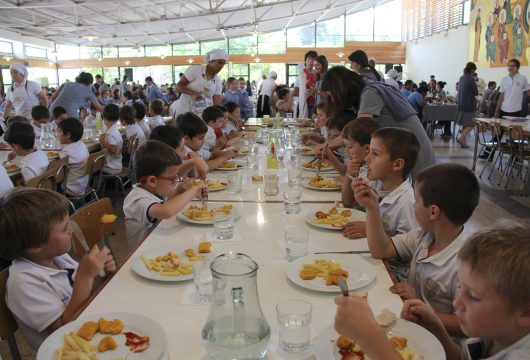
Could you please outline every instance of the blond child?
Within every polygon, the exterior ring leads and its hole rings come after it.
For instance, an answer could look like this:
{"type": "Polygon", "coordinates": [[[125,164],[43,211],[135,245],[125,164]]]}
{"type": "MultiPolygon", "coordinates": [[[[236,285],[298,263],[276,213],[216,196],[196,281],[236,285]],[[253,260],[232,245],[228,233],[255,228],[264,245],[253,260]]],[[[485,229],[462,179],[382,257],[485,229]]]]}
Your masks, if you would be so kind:
{"type": "Polygon", "coordinates": [[[9,271],[9,275],[6,286],[7,291],[6,300],[7,305],[14,316],[27,342],[35,352],[49,334],[72,320],[83,304],[90,296],[95,279],[102,271],[115,272],[116,265],[107,248],[99,249],[96,245],[85,255],[79,264],[68,255],[71,247],[72,232],[69,226],[69,206],[65,198],[56,192],[43,189],[16,189],[0,200],[0,238],[10,240],[0,242],[0,257],[13,261],[9,271]]]}
{"type": "Polygon", "coordinates": [[[391,237],[385,232],[379,206],[379,197],[373,189],[367,186],[367,179],[358,178],[354,182],[355,201],[366,208],[366,230],[369,248],[372,256],[379,259],[398,259],[405,262],[410,262],[410,270],[407,282],[402,282],[392,286],[390,290],[405,299],[418,298],[428,303],[434,310],[450,334],[461,337],[462,333],[454,312],[453,301],[457,293],[458,283],[456,276],[456,255],[466,239],[463,235],[464,225],[471,216],[479,200],[480,188],[474,173],[462,165],[452,164],[439,164],[425,169],[417,175],[414,191],[415,195],[414,214],[420,228],[391,237]]]}
{"type": "Polygon", "coordinates": [[[124,212],[128,247],[132,248],[138,241],[142,240],[158,219],[168,219],[175,216],[195,197],[201,198],[202,186],[192,185],[191,180],[186,181],[179,185],[180,179],[178,174],[181,163],[181,159],[171,147],[161,142],[151,140],[137,149],[135,161],[135,171],[138,181],[124,200],[123,208],[124,212]]]}

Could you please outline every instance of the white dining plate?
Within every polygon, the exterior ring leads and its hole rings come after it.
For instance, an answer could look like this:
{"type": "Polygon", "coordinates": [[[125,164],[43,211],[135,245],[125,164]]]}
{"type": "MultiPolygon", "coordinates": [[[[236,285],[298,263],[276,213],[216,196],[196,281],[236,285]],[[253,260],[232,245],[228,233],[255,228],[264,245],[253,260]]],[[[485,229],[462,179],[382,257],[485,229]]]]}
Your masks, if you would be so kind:
{"type": "MultiPolygon", "coordinates": [[[[407,338],[407,345],[415,354],[415,359],[441,360],[445,359],[445,352],[441,344],[435,336],[422,327],[414,323],[401,319],[397,319],[396,323],[388,330],[388,337],[397,336],[407,338]]],[[[324,329],[317,337],[313,345],[314,353],[317,360],[339,360],[342,358],[336,345],[336,340],[339,336],[332,325],[324,329]]],[[[366,356],[366,360],[370,359],[366,356]]]]}
{"type": "Polygon", "coordinates": [[[228,183],[225,181],[227,180],[211,179],[209,180],[214,181],[221,183],[223,186],[221,187],[213,188],[210,186],[208,187],[208,191],[211,192],[215,192],[222,191],[228,188],[228,183]]]}
{"type": "Polygon", "coordinates": [[[2,165],[3,165],[6,170],[6,171],[8,174],[9,175],[13,174],[21,170],[20,167],[17,166],[8,161],[4,161],[2,165]],[[16,168],[10,169],[7,168],[7,166],[11,166],[14,165],[16,166],[16,168]]]}
{"type": "MultiPolygon", "coordinates": [[[[185,222],[192,223],[192,224],[209,225],[213,225],[213,219],[201,221],[192,219],[186,216],[185,216],[182,212],[177,215],[177,218],[185,222]]],[[[233,208],[232,211],[234,221],[238,219],[240,216],[237,210],[233,208]]],[[[223,206],[220,203],[218,207],[216,203],[215,207],[210,208],[210,209],[214,209],[223,206]]]]}
{"type": "MultiPolygon", "coordinates": [[[[64,346],[64,334],[72,332],[77,332],[84,322],[91,321],[97,321],[102,317],[108,320],[117,319],[121,320],[124,324],[122,334],[112,335],[118,345],[117,349],[96,354],[100,360],[108,360],[121,358],[125,359],[131,352],[125,344],[125,337],[124,332],[133,332],[138,335],[143,336],[149,336],[149,348],[142,352],[139,357],[134,356],[134,359],[151,360],[166,359],[167,339],[165,332],[159,324],[153,320],[144,316],[131,313],[124,313],[116,312],[114,313],[107,313],[90,315],[75,320],[63,326],[48,336],[39,348],[37,355],[37,360],[53,360],[56,351],[60,348],[64,346]]],[[[97,346],[100,340],[108,335],[97,333],[90,342],[97,346]]]]}
{"type": "MultiPolygon", "coordinates": [[[[304,181],[304,187],[308,188],[309,189],[320,191],[336,191],[341,189],[342,188],[335,183],[335,187],[330,188],[326,187],[318,187],[312,186],[309,184],[309,180],[305,180],[307,181],[304,181]]],[[[325,180],[336,180],[333,178],[325,178],[325,180]]]]}
{"type": "Polygon", "coordinates": [[[316,259],[332,260],[340,264],[341,268],[348,271],[349,275],[347,279],[348,288],[351,290],[359,289],[367,285],[376,278],[376,273],[373,266],[360,256],[355,254],[320,254],[316,255],[311,255],[298,259],[287,265],[287,277],[293,282],[299,286],[308,289],[323,292],[341,292],[340,286],[326,286],[324,278],[318,277],[312,280],[302,280],[299,275],[303,267],[303,264],[313,264],[316,259]]]}
{"type": "MultiPolygon", "coordinates": [[[[310,225],[321,228],[325,229],[336,230],[342,230],[342,225],[341,227],[333,226],[328,224],[324,224],[314,223],[313,221],[317,219],[315,215],[317,211],[313,211],[308,213],[307,213],[305,217],[305,221],[310,225]]],[[[349,209],[352,213],[348,218],[348,222],[353,221],[366,221],[366,214],[358,210],[353,209],[349,209]]],[[[326,212],[330,209],[324,209],[320,211],[326,212]]],[[[339,208],[339,212],[346,209],[339,208]]]]}
{"type": "MultiPolygon", "coordinates": [[[[236,167],[234,168],[225,168],[217,167],[216,170],[221,171],[236,171],[243,168],[243,165],[239,163],[235,163],[236,165],[236,167]]],[[[235,162],[231,162],[229,163],[233,163],[235,162]]]]}
{"type": "MultiPolygon", "coordinates": [[[[332,166],[328,167],[321,166],[320,172],[326,172],[335,170],[336,169],[332,166]]],[[[318,168],[308,168],[304,167],[303,169],[307,171],[316,172],[318,172],[319,171],[318,168]]]]}
{"type": "Polygon", "coordinates": [[[167,254],[170,251],[175,252],[184,263],[188,262],[188,258],[183,251],[186,247],[182,247],[167,245],[165,246],[150,249],[141,252],[132,260],[131,267],[132,271],[140,276],[148,279],[166,282],[178,282],[193,279],[193,274],[178,276],[162,276],[157,272],[149,270],[141,259],[141,255],[143,255],[150,259],[167,254]]]}

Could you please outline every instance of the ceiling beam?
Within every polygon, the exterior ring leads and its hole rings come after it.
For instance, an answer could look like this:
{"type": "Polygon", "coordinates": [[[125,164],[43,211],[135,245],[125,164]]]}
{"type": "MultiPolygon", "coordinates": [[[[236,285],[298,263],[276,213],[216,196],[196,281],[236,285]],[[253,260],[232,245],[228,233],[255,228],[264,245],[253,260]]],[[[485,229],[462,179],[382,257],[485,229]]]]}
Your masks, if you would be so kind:
{"type": "Polygon", "coordinates": [[[297,15],[301,10],[310,0],[305,0],[291,16],[289,20],[285,26],[284,25],[284,30],[286,30],[297,15]]]}

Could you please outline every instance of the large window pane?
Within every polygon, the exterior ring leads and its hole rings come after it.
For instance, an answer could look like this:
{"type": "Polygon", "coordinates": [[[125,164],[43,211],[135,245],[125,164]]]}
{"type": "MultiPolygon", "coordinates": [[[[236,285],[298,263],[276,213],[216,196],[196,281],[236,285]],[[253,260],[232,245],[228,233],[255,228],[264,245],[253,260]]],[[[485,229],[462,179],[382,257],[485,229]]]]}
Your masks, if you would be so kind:
{"type": "Polygon", "coordinates": [[[145,49],[145,55],[150,57],[157,56],[171,56],[172,54],[172,47],[169,45],[164,45],[160,46],[146,46],[145,49]]]}
{"type": "Polygon", "coordinates": [[[81,59],[88,59],[101,58],[103,57],[101,47],[87,47],[81,46],[80,49],[80,55],[81,59]]]}
{"type": "Polygon", "coordinates": [[[359,12],[351,14],[346,17],[346,41],[373,41],[373,29],[374,13],[373,8],[369,8],[369,9],[359,12]]]}
{"type": "Polygon", "coordinates": [[[222,49],[226,51],[228,51],[227,46],[227,41],[224,39],[220,40],[205,42],[201,42],[201,54],[203,55],[210,51],[210,50],[217,49],[222,49]]]}
{"type": "Polygon", "coordinates": [[[395,0],[379,6],[375,6],[375,14],[374,41],[401,41],[402,0],[395,0]]]}
{"type": "Polygon", "coordinates": [[[47,59],[47,50],[42,48],[38,48],[30,46],[26,46],[25,48],[26,56],[36,58],[40,58],[47,59]]]}
{"type": "Polygon", "coordinates": [[[105,67],[104,66],[102,75],[106,82],[107,83],[112,85],[115,81],[115,79],[119,79],[121,82],[121,79],[118,67],[105,67]]]}
{"type": "Polygon", "coordinates": [[[317,23],[316,28],[316,47],[344,47],[344,17],[340,15],[340,17],[333,19],[317,23]]]}
{"type": "Polygon", "coordinates": [[[13,45],[11,42],[1,41],[0,42],[0,53],[7,54],[13,54],[13,45]]]}
{"type": "Polygon", "coordinates": [[[30,67],[28,70],[28,75],[29,79],[37,82],[42,86],[57,86],[57,74],[54,68],[30,67]]]}
{"type": "Polygon", "coordinates": [[[237,79],[240,77],[244,77],[245,79],[249,79],[249,64],[233,64],[232,67],[232,76],[236,78],[237,79]]]}
{"type": "Polygon", "coordinates": [[[114,47],[103,47],[102,50],[103,57],[108,58],[114,58],[118,57],[118,51],[117,47],[113,46],[114,47]]]}
{"type": "Polygon", "coordinates": [[[232,38],[229,39],[229,54],[248,54],[252,52],[257,52],[257,47],[256,36],[252,35],[251,36],[232,38]]]}
{"type": "Polygon", "coordinates": [[[79,46],[77,46],[61,45],[57,44],[56,47],[57,54],[57,58],[58,60],[62,60],[79,59],[79,46]]]}
{"type": "Polygon", "coordinates": [[[279,32],[266,33],[258,35],[258,54],[286,54],[286,37],[284,31],[277,31],[279,32]]]}
{"type": "Polygon", "coordinates": [[[173,56],[187,56],[200,55],[200,47],[199,43],[188,43],[184,44],[174,44],[173,47],[173,56]]]}
{"type": "Polygon", "coordinates": [[[314,23],[310,25],[296,28],[291,28],[287,30],[287,47],[315,47],[315,28],[314,23]]]}
{"type": "Polygon", "coordinates": [[[62,84],[67,81],[75,81],[75,79],[79,74],[81,71],[81,69],[58,69],[59,83],[60,84],[62,84]]]}
{"type": "Polygon", "coordinates": [[[264,64],[258,63],[249,64],[250,70],[250,79],[251,81],[255,80],[257,82],[262,79],[262,76],[265,75],[265,76],[271,71],[275,71],[278,75],[277,81],[276,79],[277,84],[284,84],[286,80],[286,69],[285,64],[277,63],[270,63],[264,64]]]}
{"type": "Polygon", "coordinates": [[[11,86],[12,82],[12,80],[9,68],[3,68],[1,69],[2,73],[2,78],[4,83],[4,87],[6,87],[11,86]]]}
{"type": "Polygon", "coordinates": [[[160,86],[167,83],[170,84],[173,82],[173,70],[171,65],[158,65],[156,66],[136,67],[132,67],[133,71],[133,78],[135,82],[139,82],[140,84],[144,84],[146,76],[151,76],[154,82],[160,86]]]}
{"type": "Polygon", "coordinates": [[[143,46],[131,47],[124,47],[120,46],[118,50],[119,52],[119,56],[120,58],[133,57],[144,57],[145,55],[143,46]]]}
{"type": "MultiPolygon", "coordinates": [[[[85,67],[81,69],[81,71],[91,73],[94,78],[94,83],[95,81],[95,76],[97,75],[101,75],[103,76],[103,72],[101,67],[85,67]]],[[[109,81],[109,79],[106,79],[103,77],[104,80],[107,84],[109,81]]]]}

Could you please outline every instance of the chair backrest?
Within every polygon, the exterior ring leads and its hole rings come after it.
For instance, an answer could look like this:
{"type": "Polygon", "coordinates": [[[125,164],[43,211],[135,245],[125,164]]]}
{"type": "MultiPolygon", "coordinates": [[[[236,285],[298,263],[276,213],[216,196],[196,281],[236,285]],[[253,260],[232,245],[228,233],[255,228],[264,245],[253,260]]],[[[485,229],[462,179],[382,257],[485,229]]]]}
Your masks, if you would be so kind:
{"type": "Polygon", "coordinates": [[[477,133],[479,136],[479,144],[482,145],[486,144],[486,141],[485,136],[488,130],[489,125],[485,122],[478,120],[476,123],[476,129],[477,133]]]}
{"type": "Polygon", "coordinates": [[[106,149],[90,154],[86,163],[86,174],[89,175],[89,179],[88,184],[92,182],[93,177],[95,173],[99,172],[99,176],[97,182],[97,186],[94,187],[98,188],[101,181],[101,177],[102,171],[105,161],[105,156],[107,151],[106,149]]]}
{"type": "Polygon", "coordinates": [[[49,164],[48,169],[49,170],[53,171],[57,188],[62,187],[63,193],[66,188],[67,177],[69,161],[69,155],[62,158],[54,161],[49,164]]]}
{"type": "Polygon", "coordinates": [[[1,317],[0,326],[0,338],[8,338],[13,336],[18,327],[17,323],[11,312],[7,306],[5,299],[6,291],[6,285],[7,279],[9,275],[9,268],[5,268],[0,273],[0,319],[1,317]]]}
{"type": "Polygon", "coordinates": [[[522,151],[524,147],[524,140],[525,138],[523,129],[521,125],[517,125],[513,126],[510,126],[509,131],[509,145],[512,152],[513,153],[518,152],[522,152],[522,151]]]}
{"type": "MultiPolygon", "coordinates": [[[[115,233],[115,223],[102,224],[101,217],[106,214],[114,214],[111,201],[109,198],[104,198],[94,202],[93,202],[81,208],[72,215],[70,217],[70,221],[76,224],[81,232],[88,248],[91,248],[101,240],[103,235],[115,233]]],[[[73,251],[76,255],[80,256],[84,254],[85,250],[76,234],[75,228],[73,231],[73,251]]]]}
{"type": "Polygon", "coordinates": [[[48,170],[42,174],[31,179],[30,179],[26,182],[26,186],[28,187],[37,188],[42,188],[51,190],[55,191],[56,187],[55,174],[53,170],[48,170]]]}
{"type": "Polygon", "coordinates": [[[127,147],[128,152],[132,157],[132,154],[134,150],[134,145],[135,141],[137,138],[137,134],[133,134],[128,140],[127,147]]]}

